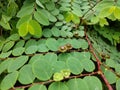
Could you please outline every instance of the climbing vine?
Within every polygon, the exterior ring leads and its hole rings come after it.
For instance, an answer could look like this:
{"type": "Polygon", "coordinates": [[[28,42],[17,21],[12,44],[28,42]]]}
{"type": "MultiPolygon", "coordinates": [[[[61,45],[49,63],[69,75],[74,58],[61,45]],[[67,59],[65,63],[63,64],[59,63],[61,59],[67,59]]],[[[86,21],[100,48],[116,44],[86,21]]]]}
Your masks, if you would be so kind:
{"type": "Polygon", "coordinates": [[[119,50],[120,40],[120,31],[118,30],[120,21],[120,1],[116,0],[6,0],[8,1],[2,0],[0,2],[0,65],[0,90],[62,90],[107,90],[120,90],[120,54],[119,50]]]}

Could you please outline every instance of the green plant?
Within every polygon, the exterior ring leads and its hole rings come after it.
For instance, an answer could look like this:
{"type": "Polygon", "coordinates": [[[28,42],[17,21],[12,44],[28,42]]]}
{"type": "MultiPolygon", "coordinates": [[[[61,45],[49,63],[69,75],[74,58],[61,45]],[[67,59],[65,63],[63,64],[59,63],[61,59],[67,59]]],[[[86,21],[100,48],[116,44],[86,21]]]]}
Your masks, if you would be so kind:
{"type": "Polygon", "coordinates": [[[120,88],[120,53],[115,47],[120,41],[120,33],[117,29],[119,25],[120,13],[119,15],[120,7],[120,1],[114,0],[23,0],[0,0],[0,13],[1,17],[0,24],[1,35],[0,40],[0,90],[36,90],[80,90],[115,90],[113,89],[119,90],[120,88]],[[116,26],[111,26],[111,22],[116,22],[116,26]]]}

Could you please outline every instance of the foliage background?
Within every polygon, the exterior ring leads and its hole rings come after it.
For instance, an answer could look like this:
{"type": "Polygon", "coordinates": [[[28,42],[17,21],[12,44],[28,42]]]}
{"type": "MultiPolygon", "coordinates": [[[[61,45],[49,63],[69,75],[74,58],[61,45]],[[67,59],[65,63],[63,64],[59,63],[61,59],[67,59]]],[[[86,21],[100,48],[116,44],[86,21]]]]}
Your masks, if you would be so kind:
{"type": "Polygon", "coordinates": [[[2,0],[0,2],[0,65],[0,90],[26,90],[24,89],[33,90],[57,90],[74,90],[120,90],[120,33],[119,29],[120,9],[120,0],[6,0],[8,1],[2,0]]]}

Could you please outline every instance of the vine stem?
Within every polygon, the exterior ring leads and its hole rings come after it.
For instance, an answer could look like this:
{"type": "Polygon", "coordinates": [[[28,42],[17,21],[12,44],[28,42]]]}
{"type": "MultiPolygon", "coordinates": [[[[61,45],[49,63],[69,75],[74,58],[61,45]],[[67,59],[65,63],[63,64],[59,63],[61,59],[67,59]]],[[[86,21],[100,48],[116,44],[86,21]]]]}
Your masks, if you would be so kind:
{"type": "Polygon", "coordinates": [[[95,58],[97,63],[98,73],[98,75],[99,73],[102,79],[103,79],[105,83],[108,88],[108,90],[113,90],[112,86],[110,85],[103,73],[100,66],[101,66],[101,62],[94,51],[91,41],[89,39],[87,34],[86,33],[86,25],[85,28],[85,37],[88,43],[89,47],[89,48],[91,52],[95,58]]]}

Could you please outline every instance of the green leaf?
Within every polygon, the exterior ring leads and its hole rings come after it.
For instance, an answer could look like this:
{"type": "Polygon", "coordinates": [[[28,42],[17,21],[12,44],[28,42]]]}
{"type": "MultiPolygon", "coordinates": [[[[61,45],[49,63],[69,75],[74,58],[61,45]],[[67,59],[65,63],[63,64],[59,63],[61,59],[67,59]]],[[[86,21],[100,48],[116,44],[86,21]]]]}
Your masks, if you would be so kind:
{"type": "Polygon", "coordinates": [[[16,28],[19,28],[21,24],[26,23],[24,22],[28,22],[32,19],[31,15],[27,15],[19,19],[19,21],[17,23],[16,28]]]}
{"type": "Polygon", "coordinates": [[[51,30],[51,31],[53,35],[53,36],[58,37],[60,36],[60,31],[57,27],[53,27],[51,30]]]}
{"type": "Polygon", "coordinates": [[[15,71],[11,73],[5,76],[5,77],[2,81],[0,85],[1,90],[7,90],[13,87],[17,80],[18,74],[18,73],[19,72],[15,71]]]}
{"type": "Polygon", "coordinates": [[[55,62],[57,61],[57,54],[53,53],[47,53],[46,55],[45,53],[44,59],[51,63],[51,65],[55,62]]]}
{"type": "Polygon", "coordinates": [[[41,7],[44,8],[45,8],[41,2],[40,0],[36,0],[36,4],[41,7]]]}
{"type": "Polygon", "coordinates": [[[8,59],[0,63],[0,76],[1,74],[1,73],[5,71],[7,68],[11,60],[12,59],[8,59]]]}
{"type": "Polygon", "coordinates": [[[66,87],[65,83],[61,82],[54,82],[51,84],[50,85],[48,88],[48,90],[57,90],[55,89],[60,90],[69,90],[67,86],[66,87]]]}
{"type": "Polygon", "coordinates": [[[49,49],[47,47],[45,43],[47,41],[43,39],[44,40],[39,40],[38,43],[37,47],[38,45],[38,52],[48,52],[49,49]]]}
{"type": "Polygon", "coordinates": [[[21,67],[27,62],[28,58],[28,56],[21,56],[19,57],[18,57],[12,60],[8,67],[8,72],[12,72],[15,71],[21,67]]]}
{"type": "Polygon", "coordinates": [[[91,21],[94,25],[95,24],[99,22],[99,18],[97,16],[93,16],[92,18],[91,16],[91,21]]]}
{"type": "Polygon", "coordinates": [[[119,15],[120,9],[119,7],[116,7],[114,11],[114,16],[118,19],[120,19],[120,13],[119,15]]]}
{"type": "Polygon", "coordinates": [[[0,54],[0,58],[3,58],[1,59],[9,57],[11,55],[12,51],[7,51],[9,52],[3,52],[0,54]]]}
{"type": "Polygon", "coordinates": [[[59,44],[56,39],[52,38],[50,38],[46,40],[46,46],[52,51],[57,51],[59,47],[58,48],[59,44]]]}
{"type": "Polygon", "coordinates": [[[96,77],[94,76],[88,76],[84,77],[85,82],[86,81],[89,88],[89,90],[103,90],[101,81],[96,77]],[[91,82],[91,83],[90,84],[90,82],[91,82]]]}
{"type": "MultiPolygon", "coordinates": [[[[76,79],[70,79],[67,83],[67,87],[68,85],[69,90],[92,90],[88,88],[88,85],[86,81],[85,83],[85,80],[78,78],[74,78],[76,79]]],[[[94,90],[96,89],[91,89],[94,90]]]]}
{"type": "Polygon", "coordinates": [[[33,83],[33,82],[35,78],[34,74],[32,72],[32,68],[30,64],[26,64],[28,65],[24,65],[19,71],[19,75],[18,79],[21,84],[28,84],[33,83]]]}
{"type": "Polygon", "coordinates": [[[43,36],[46,37],[51,37],[52,36],[52,32],[51,29],[47,28],[48,29],[44,29],[43,32],[43,36]]]}
{"type": "Polygon", "coordinates": [[[52,1],[48,1],[46,4],[46,8],[49,10],[53,10],[55,7],[55,3],[52,1]]]}
{"type": "Polygon", "coordinates": [[[19,34],[12,34],[11,36],[7,38],[7,40],[16,41],[20,39],[20,38],[19,34]]]}
{"type": "Polygon", "coordinates": [[[14,56],[18,56],[22,55],[25,50],[25,48],[21,47],[19,47],[12,50],[12,55],[14,56]]]}
{"type": "Polygon", "coordinates": [[[73,57],[69,57],[66,62],[67,67],[68,65],[68,70],[69,68],[71,72],[76,75],[81,73],[83,71],[83,67],[81,63],[78,59],[73,57]]]}
{"type": "Polygon", "coordinates": [[[7,52],[8,51],[14,46],[15,42],[14,41],[10,41],[6,43],[5,44],[2,49],[3,52],[7,52]]]}
{"type": "Polygon", "coordinates": [[[61,61],[55,61],[57,62],[53,62],[52,65],[52,70],[55,74],[55,72],[60,72],[62,70],[67,68],[65,64],[65,62],[61,61]]]}
{"type": "Polygon", "coordinates": [[[36,85],[32,85],[28,90],[47,90],[46,86],[41,84],[34,84],[36,85]]]}
{"type": "Polygon", "coordinates": [[[34,57],[33,55],[29,61],[29,64],[31,64],[36,61],[44,58],[43,54],[38,55],[40,54],[35,54],[34,57]]]}
{"type": "Polygon", "coordinates": [[[7,8],[7,14],[10,16],[15,16],[18,9],[18,5],[13,1],[14,2],[11,2],[9,6],[7,8]]]}
{"type": "Polygon", "coordinates": [[[32,65],[32,70],[35,76],[40,80],[45,81],[50,79],[53,73],[52,74],[52,69],[50,65],[50,63],[45,60],[36,60],[32,65]]]}
{"type": "Polygon", "coordinates": [[[89,60],[87,60],[83,59],[85,60],[81,59],[82,64],[85,70],[85,71],[90,72],[94,71],[95,67],[95,66],[92,60],[87,59],[89,60]]]}
{"type": "Polygon", "coordinates": [[[36,53],[36,52],[38,49],[37,45],[34,45],[30,46],[25,49],[25,53],[28,54],[32,54],[36,53]]]}
{"type": "MultiPolygon", "coordinates": [[[[34,31],[33,35],[36,37],[40,38],[42,35],[42,29],[40,25],[37,21],[33,20],[31,20],[30,19],[29,24],[33,27],[34,31]]],[[[30,32],[30,31],[29,30],[29,32],[30,32]]],[[[32,34],[32,33],[31,32],[31,34],[32,34]]]]}
{"type": "Polygon", "coordinates": [[[23,17],[27,15],[32,15],[32,13],[34,10],[34,3],[27,3],[29,4],[24,4],[17,14],[17,17],[23,17]]]}
{"type": "Polygon", "coordinates": [[[120,79],[118,79],[116,83],[116,90],[120,90],[120,79]]]}
{"type": "Polygon", "coordinates": [[[41,24],[46,26],[50,24],[49,23],[48,18],[45,16],[46,15],[42,13],[37,11],[37,12],[34,13],[34,18],[41,24]]]}
{"type": "Polygon", "coordinates": [[[116,75],[112,72],[108,70],[105,70],[104,74],[109,83],[112,84],[116,82],[116,75]]]}
{"type": "Polygon", "coordinates": [[[25,43],[25,40],[21,40],[19,41],[18,41],[14,47],[14,48],[23,47],[25,43]]]}

